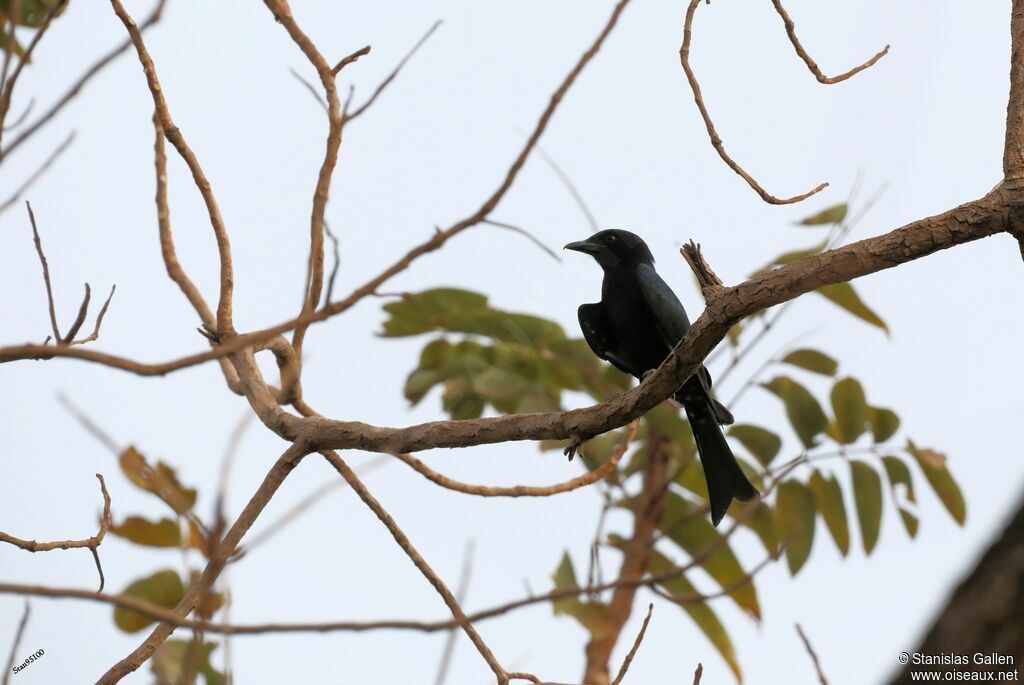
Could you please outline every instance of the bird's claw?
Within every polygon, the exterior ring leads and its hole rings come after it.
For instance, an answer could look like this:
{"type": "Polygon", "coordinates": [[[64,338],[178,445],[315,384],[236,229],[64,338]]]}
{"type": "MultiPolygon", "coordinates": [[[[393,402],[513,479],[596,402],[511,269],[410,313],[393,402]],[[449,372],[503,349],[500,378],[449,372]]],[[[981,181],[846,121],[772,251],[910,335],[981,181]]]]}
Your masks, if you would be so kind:
{"type": "Polygon", "coordinates": [[[567,457],[569,461],[573,460],[576,454],[580,449],[582,445],[585,441],[584,437],[576,434],[572,434],[569,445],[563,450],[563,454],[567,457]]]}

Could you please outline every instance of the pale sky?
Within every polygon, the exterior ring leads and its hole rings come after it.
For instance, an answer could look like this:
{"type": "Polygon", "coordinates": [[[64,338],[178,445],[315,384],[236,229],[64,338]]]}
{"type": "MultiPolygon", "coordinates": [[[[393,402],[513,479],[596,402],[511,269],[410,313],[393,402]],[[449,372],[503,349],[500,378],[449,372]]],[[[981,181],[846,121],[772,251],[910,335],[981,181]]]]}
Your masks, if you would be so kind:
{"type": "MultiPolygon", "coordinates": [[[[699,240],[719,276],[732,284],[782,251],[811,245],[818,235],[791,222],[845,198],[859,171],[864,173],[863,198],[888,187],[852,238],[872,236],[980,196],[999,181],[1009,55],[1009,2],[787,3],[804,45],[828,74],[843,71],[891,43],[891,53],[874,68],[838,86],[820,86],[796,57],[769,2],[700,5],[691,58],[719,132],[733,156],[777,196],[796,194],[827,179],[833,187],[801,206],[769,207],[721,162],[711,146],[678,62],[684,3],[636,2],[560,108],[541,144],[569,172],[603,226],[627,227],[645,237],[694,319],[703,305],[677,249],[687,239],[699,240]]],[[[890,339],[812,295],[800,300],[762,349],[766,355],[797,336],[841,359],[841,372],[861,378],[871,402],[897,409],[906,435],[945,453],[967,499],[967,525],[959,529],[918,476],[921,530],[909,541],[888,498],[880,543],[866,560],[858,537],[844,561],[820,524],[810,561],[795,580],[777,563],[756,580],[765,619],[755,625],[726,599],[714,605],[733,638],[748,684],[813,683],[816,677],[792,624],[803,624],[833,685],[875,684],[886,679],[1019,499],[1024,473],[1018,441],[1021,320],[1017,313],[1024,272],[1016,243],[1001,235],[857,281],[858,290],[892,327],[890,339]]],[[[331,60],[370,42],[374,51],[342,74],[361,100],[438,17],[446,22],[371,111],[347,130],[327,217],[342,239],[341,295],[373,276],[434,229],[470,214],[495,188],[558,84],[607,19],[612,2],[296,2],[295,17],[331,60]]],[[[314,72],[260,2],[171,0],[164,20],[147,36],[173,115],[207,170],[231,233],[236,263],[236,325],[244,331],[285,320],[297,313],[307,254],[309,206],[327,127],[323,114],[287,69],[314,72]]],[[[119,287],[95,348],[152,362],[203,350],[192,311],[162,270],[153,203],[151,102],[138,61],[129,53],[112,65],[44,132],[6,161],[0,176],[4,198],[73,128],[78,139],[30,194],[50,261],[62,322],[72,319],[85,279],[100,293],[119,287]]],[[[161,503],[128,485],[112,456],[59,407],[55,394],[63,391],[120,441],[178,466],[183,482],[200,487],[199,512],[209,512],[223,448],[246,403],[227,391],[215,365],[147,379],[73,361],[7,363],[0,370],[3,429],[0,529],[23,538],[59,539],[92,535],[100,502],[93,473],[106,474],[116,515],[166,515],[161,503]]],[[[443,603],[360,501],[341,490],[230,571],[235,623],[446,617],[443,603]]],[[[583,567],[601,500],[590,490],[543,500],[482,500],[438,489],[398,463],[365,478],[430,563],[454,587],[467,539],[477,542],[474,572],[465,607],[471,611],[545,589],[564,548],[583,567]]],[[[380,340],[381,300],[372,299],[309,332],[304,388],[308,400],[327,416],[398,426],[443,417],[436,392],[411,410],[400,391],[425,339],[380,340]]],[[[498,307],[554,318],[575,336],[577,304],[598,299],[600,271],[576,254],[557,264],[516,234],[482,226],[470,230],[393,281],[387,289],[414,291],[443,284],[484,292],[498,307]]],[[[444,637],[411,633],[237,637],[233,642],[236,683],[432,683],[444,637]]],[[[37,599],[20,652],[47,654],[11,680],[18,685],[91,682],[145,637],[117,632],[107,605],[37,599]]],[[[20,84],[15,113],[34,95],[40,111],[97,56],[125,37],[123,27],[105,2],[75,2],[46,38],[20,84]]],[[[540,605],[477,626],[504,664],[558,681],[579,682],[586,634],[577,624],[540,605]]],[[[0,216],[0,316],[4,344],[43,340],[49,329],[43,286],[26,216],[19,207],[0,216]]],[[[699,660],[707,683],[732,683],[727,667],[679,608],[660,602],[627,683],[687,682],[699,660]]],[[[579,465],[524,443],[425,453],[429,463],[455,478],[484,484],[555,483],[579,474],[579,465]]],[[[548,167],[533,157],[493,217],[528,228],[553,248],[588,235],[588,226],[548,167]]],[[[216,253],[202,204],[180,161],[171,155],[171,208],[181,260],[211,302],[216,299],[216,253]]],[[[36,554],[0,545],[0,579],[95,589],[94,565],[85,550],[36,554]]],[[[116,592],[141,575],[183,565],[175,551],[139,549],[110,536],[101,548],[109,591],[116,592]]],[[[231,483],[230,512],[237,514],[284,446],[266,430],[253,425],[244,440],[231,483]]],[[[294,472],[252,530],[257,532],[336,473],[312,456],[294,472]]],[[[742,420],[785,428],[778,401],[754,389],[732,410],[742,420]]],[[[461,635],[448,683],[487,684],[489,668],[461,635]]],[[[0,653],[7,653],[23,603],[20,598],[0,596],[0,653]]],[[[640,625],[642,596],[612,661],[617,666],[640,625]]],[[[735,548],[748,567],[761,559],[758,542],[737,536],[735,548]]],[[[629,518],[613,516],[609,530],[625,532],[629,518]]],[[[140,20],[150,3],[127,2],[140,20]]],[[[150,683],[146,669],[122,682],[150,683]]],[[[798,443],[786,432],[790,457],[798,443]]]]}

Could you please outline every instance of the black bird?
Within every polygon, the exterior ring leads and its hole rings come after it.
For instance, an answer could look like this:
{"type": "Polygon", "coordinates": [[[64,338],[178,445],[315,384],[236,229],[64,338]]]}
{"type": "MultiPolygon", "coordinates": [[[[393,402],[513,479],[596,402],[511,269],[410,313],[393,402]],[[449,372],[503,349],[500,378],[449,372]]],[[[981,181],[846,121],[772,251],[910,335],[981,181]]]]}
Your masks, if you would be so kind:
{"type": "MultiPolygon", "coordinates": [[[[578,310],[579,322],[586,341],[597,356],[639,379],[655,369],[663,362],[690,327],[684,308],[672,290],[655,271],[653,254],[642,239],[630,231],[615,229],[598,232],[586,240],[567,244],[564,248],[591,255],[604,270],[601,302],[581,305],[578,310]]],[[[702,463],[708,488],[713,525],[718,526],[733,498],[747,502],[759,493],[743,474],[720,427],[734,422],[730,411],[710,395],[711,378],[703,364],[672,397],[685,408],[702,463]]]]}

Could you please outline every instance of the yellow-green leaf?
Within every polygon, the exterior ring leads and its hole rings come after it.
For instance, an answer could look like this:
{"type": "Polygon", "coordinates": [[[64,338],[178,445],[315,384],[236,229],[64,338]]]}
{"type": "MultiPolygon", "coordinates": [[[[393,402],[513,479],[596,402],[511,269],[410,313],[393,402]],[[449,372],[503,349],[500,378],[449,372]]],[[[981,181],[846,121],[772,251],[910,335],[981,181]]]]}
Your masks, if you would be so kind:
{"type": "Polygon", "coordinates": [[[850,464],[858,522],[861,530],[865,553],[869,556],[876,545],[879,536],[883,504],[882,496],[881,479],[875,469],[865,462],[858,460],[851,460],[850,464]]]}
{"type": "Polygon", "coordinates": [[[884,321],[862,301],[851,284],[847,282],[842,282],[821,287],[816,291],[834,303],[855,316],[883,330],[888,334],[889,330],[884,321]]]}
{"type": "Polygon", "coordinates": [[[908,450],[918,463],[932,488],[950,514],[958,524],[963,525],[966,518],[966,504],[961,491],[945,464],[946,456],[933,450],[917,447],[912,441],[908,441],[908,450]]]}
{"type": "Polygon", "coordinates": [[[802,226],[816,226],[841,223],[847,215],[848,207],[846,203],[843,203],[831,206],[801,220],[795,223],[802,226]]]}
{"type": "Polygon", "coordinates": [[[207,642],[199,646],[193,646],[192,641],[180,640],[168,640],[157,649],[152,658],[151,665],[152,672],[159,677],[159,683],[179,683],[190,661],[195,664],[195,672],[202,675],[205,681],[205,685],[223,685],[227,682],[224,674],[216,670],[210,663],[210,656],[212,652],[218,645],[214,642],[207,642]],[[202,650],[198,655],[191,654],[194,649],[202,650]]]}
{"type": "MultiPolygon", "coordinates": [[[[131,583],[121,594],[137,598],[167,609],[175,608],[185,594],[185,588],[178,574],[172,570],[163,570],[131,583]]],[[[114,621],[118,628],[125,632],[138,632],[154,622],[154,619],[130,609],[115,607],[114,612],[114,621]]]]}
{"type": "Polygon", "coordinates": [[[120,524],[115,524],[110,527],[110,533],[127,539],[139,545],[155,547],[177,547],[181,545],[181,533],[178,523],[171,519],[165,518],[156,522],[152,522],[142,517],[130,516],[120,524]]]}
{"type": "Polygon", "coordinates": [[[826,478],[819,471],[814,470],[808,482],[808,486],[813,496],[817,509],[825,523],[838,549],[843,557],[848,555],[850,543],[849,526],[841,489],[837,480],[831,477],[826,478]]]}
{"type": "Polygon", "coordinates": [[[179,514],[187,513],[195,504],[197,493],[195,489],[187,488],[180,483],[174,469],[163,462],[158,462],[155,468],[150,465],[145,458],[131,445],[118,456],[121,469],[133,484],[157,496],[179,514]]]}
{"type": "Polygon", "coordinates": [[[911,472],[907,464],[900,458],[893,456],[883,456],[882,461],[894,495],[898,493],[897,485],[903,485],[906,498],[908,502],[916,502],[911,472]]]}
{"type": "Polygon", "coordinates": [[[918,518],[912,513],[904,508],[900,507],[899,512],[905,528],[911,539],[915,538],[918,530],[919,524],[918,518]]]}
{"type": "MultiPolygon", "coordinates": [[[[723,625],[708,602],[700,600],[701,595],[685,576],[681,575],[659,582],[660,586],[677,600],[682,608],[692,619],[722,657],[739,682],[742,682],[742,674],[732,642],[723,625]]],[[[679,568],[666,557],[655,549],[650,564],[650,572],[655,575],[668,573],[679,568]]]]}
{"type": "Polygon", "coordinates": [[[758,426],[747,424],[736,424],[729,428],[728,435],[736,439],[762,464],[768,466],[777,455],[781,447],[781,438],[773,432],[758,426]]]}
{"type": "MultiPolygon", "coordinates": [[[[721,540],[721,534],[711,524],[702,507],[688,502],[675,493],[669,493],[666,498],[664,511],[658,527],[664,534],[692,557],[701,557],[712,544],[716,545],[716,551],[702,561],[701,566],[722,588],[730,588],[741,582],[747,576],[727,541],[721,540]]],[[[728,594],[743,609],[756,618],[760,618],[760,608],[754,583],[741,583],[728,594]]]]}
{"type": "Polygon", "coordinates": [[[762,386],[782,400],[785,406],[787,416],[796,433],[805,447],[809,448],[815,445],[815,437],[825,430],[828,424],[828,420],[819,403],[805,387],[788,377],[778,376],[762,386]]]}
{"type": "Polygon", "coordinates": [[[790,352],[781,360],[784,362],[802,369],[826,376],[833,376],[837,373],[838,367],[838,363],[835,359],[820,351],[808,348],[801,348],[790,352]]]}
{"type": "Polygon", "coordinates": [[[890,409],[877,407],[869,407],[868,412],[868,419],[870,423],[873,436],[876,443],[880,443],[886,441],[894,435],[900,426],[900,421],[898,416],[890,409]]]}
{"type": "Polygon", "coordinates": [[[788,565],[791,575],[796,575],[808,559],[812,547],[815,528],[815,509],[813,497],[807,487],[801,482],[794,480],[788,480],[779,485],[776,503],[776,520],[782,536],[788,565]]]}
{"type": "Polygon", "coordinates": [[[836,420],[836,425],[840,442],[847,444],[853,443],[865,431],[868,419],[868,407],[862,386],[856,379],[849,377],[836,382],[831,391],[831,401],[836,420]]]}
{"type": "MultiPolygon", "coordinates": [[[[583,602],[577,594],[551,601],[555,616],[566,615],[573,617],[589,632],[595,636],[605,634],[610,628],[607,605],[597,602],[583,602]]],[[[566,551],[561,561],[552,576],[556,589],[579,587],[571,559],[566,551]]]]}

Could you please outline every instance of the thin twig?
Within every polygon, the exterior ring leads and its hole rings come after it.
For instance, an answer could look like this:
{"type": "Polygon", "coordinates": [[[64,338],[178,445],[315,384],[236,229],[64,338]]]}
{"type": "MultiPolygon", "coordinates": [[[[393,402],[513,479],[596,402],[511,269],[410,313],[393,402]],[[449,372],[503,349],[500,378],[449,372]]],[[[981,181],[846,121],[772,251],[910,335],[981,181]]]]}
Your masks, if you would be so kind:
{"type": "Polygon", "coordinates": [[[799,623],[795,623],[795,628],[805,647],[812,661],[818,677],[820,685],[829,685],[821,667],[819,659],[810,642],[799,623]]]}
{"type": "Polygon", "coordinates": [[[16,203],[22,196],[52,165],[67,149],[75,139],[75,133],[73,130],[67,137],[47,158],[40,167],[35,170],[18,188],[11,196],[0,205],[0,214],[16,203]]]}
{"type": "Polygon", "coordinates": [[[116,284],[114,284],[98,315],[96,319],[92,333],[87,337],[76,340],[72,340],[67,344],[74,345],[78,345],[88,343],[98,339],[102,323],[110,304],[116,290],[116,284]]]}
{"type": "Polygon", "coordinates": [[[332,241],[332,251],[333,261],[325,295],[326,302],[330,302],[333,298],[334,288],[336,279],[340,266],[340,244],[339,240],[330,227],[328,222],[324,221],[324,226],[327,237],[332,241]]]}
{"type": "MultiPolygon", "coordinates": [[[[456,594],[456,599],[460,604],[464,603],[473,569],[473,559],[475,544],[471,539],[466,545],[462,571],[456,594]]],[[[444,685],[450,666],[456,644],[457,632],[452,628],[446,638],[434,685],[444,685]]]]}
{"type": "Polygon", "coordinates": [[[85,293],[77,314],[68,331],[60,343],[67,345],[71,343],[75,336],[83,325],[88,314],[88,310],[91,298],[91,288],[87,281],[85,284],[85,293]]]}
{"type": "Polygon", "coordinates": [[[26,205],[28,212],[33,233],[34,244],[42,266],[44,280],[46,288],[50,320],[55,343],[59,343],[62,339],[58,326],[47,259],[43,250],[39,233],[37,227],[35,217],[30,203],[26,201],[26,205]]]}
{"type": "Polygon", "coordinates": [[[352,120],[357,118],[365,112],[377,99],[388,86],[398,75],[403,68],[422,46],[440,26],[443,20],[438,19],[430,28],[406,54],[389,74],[377,87],[366,102],[358,107],[348,115],[347,119],[352,120]]]}
{"type": "Polygon", "coordinates": [[[99,482],[104,503],[99,530],[96,534],[88,538],[79,540],[63,540],[47,542],[40,542],[33,540],[24,540],[0,531],[0,542],[8,543],[30,552],[44,552],[59,549],[65,550],[70,549],[88,548],[92,552],[100,578],[100,591],[102,592],[104,585],[104,576],[99,560],[97,549],[102,542],[111,525],[111,500],[102,474],[95,474],[99,482]]]}
{"type": "Polygon", "coordinates": [[[634,419],[613,455],[599,467],[581,476],[550,486],[486,486],[466,484],[450,478],[431,469],[422,462],[409,454],[397,453],[393,455],[436,484],[444,488],[467,494],[485,497],[548,497],[572,491],[593,484],[609,476],[623,457],[636,433],[639,425],[639,421],[634,419]]]}
{"type": "Polygon", "coordinates": [[[770,194],[747,172],[729,156],[704,103],[699,83],[689,63],[689,55],[692,37],[692,26],[694,14],[702,0],[690,0],[685,18],[683,43],[680,49],[680,60],[713,146],[716,151],[725,163],[742,178],[769,204],[779,205],[800,202],[828,187],[828,183],[822,183],[806,193],[788,198],[781,199],[770,194]]]}
{"type": "MultiPolygon", "coordinates": [[[[333,492],[344,489],[347,484],[342,481],[332,480],[325,483],[313,491],[260,531],[250,536],[243,549],[245,554],[249,553],[255,548],[263,544],[333,492]]],[[[391,462],[389,456],[378,456],[359,468],[357,472],[364,476],[391,462]]]]}
{"type": "Polygon", "coordinates": [[[356,61],[361,57],[370,53],[373,46],[367,45],[362,48],[348,55],[341,60],[331,69],[331,73],[336,76],[346,66],[356,61]]]}
{"type": "MultiPolygon", "coordinates": [[[[126,40],[110,51],[86,69],[65,93],[42,115],[18,134],[8,145],[0,156],[5,157],[11,153],[57,115],[67,104],[77,96],[88,82],[105,68],[112,61],[132,45],[131,40],[126,40]]],[[[153,10],[139,26],[139,31],[145,31],[159,21],[166,0],[158,0],[153,10]]]]}
{"type": "Polygon", "coordinates": [[[293,68],[288,68],[291,75],[301,83],[323,109],[327,112],[327,105],[322,98],[312,83],[293,68]]]}
{"type": "Polygon", "coordinates": [[[647,630],[653,611],[653,603],[649,604],[647,614],[632,647],[626,656],[620,669],[615,679],[611,683],[611,685],[619,685],[625,676],[638,650],[647,630]]]}
{"type": "Polygon", "coordinates": [[[702,677],[703,671],[702,663],[698,663],[697,667],[694,674],[693,685],[700,685],[702,677]]]}
{"type": "Polygon", "coordinates": [[[531,242],[542,250],[551,257],[558,262],[563,261],[557,253],[528,231],[515,225],[489,219],[485,219],[482,223],[512,231],[525,237],[531,242]]]}
{"type": "Polygon", "coordinates": [[[554,159],[554,158],[545,151],[543,147],[537,146],[537,153],[549,166],[569,193],[577,206],[583,214],[590,228],[596,233],[599,229],[599,225],[593,213],[585,201],[582,195],[568,175],[554,159]]]}
{"type": "Polygon", "coordinates": [[[321,453],[384,525],[400,547],[440,595],[452,614],[497,678],[499,685],[508,685],[509,675],[467,617],[456,598],[442,580],[415,548],[390,514],[369,491],[356,474],[334,451],[323,450],[321,453]]]}
{"type": "Polygon", "coordinates": [[[8,685],[10,675],[13,671],[15,659],[25,631],[30,614],[30,603],[26,600],[23,613],[17,627],[2,681],[2,685],[8,685]]]}
{"type": "Polygon", "coordinates": [[[794,23],[782,5],[780,0],[772,0],[774,6],[784,23],[787,34],[798,56],[804,61],[808,68],[818,81],[823,84],[837,84],[872,66],[888,53],[890,46],[886,45],[883,49],[861,65],[855,67],[848,71],[833,77],[826,76],[802,46],[796,35],[794,23]]]}

